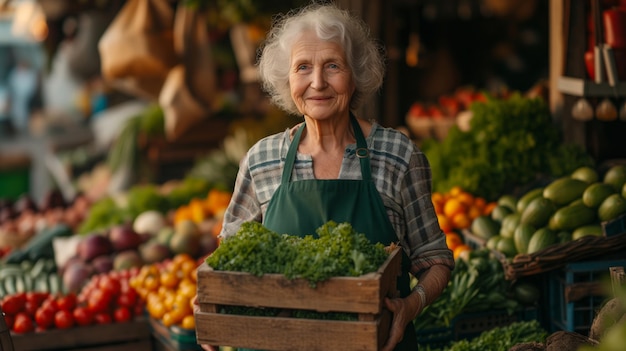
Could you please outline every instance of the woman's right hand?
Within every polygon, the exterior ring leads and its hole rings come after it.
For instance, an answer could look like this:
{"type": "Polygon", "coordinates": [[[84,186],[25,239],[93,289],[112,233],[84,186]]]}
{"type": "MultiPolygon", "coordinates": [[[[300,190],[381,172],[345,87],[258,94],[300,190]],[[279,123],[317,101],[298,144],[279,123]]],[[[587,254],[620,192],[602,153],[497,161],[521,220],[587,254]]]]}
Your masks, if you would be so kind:
{"type": "MultiPolygon", "coordinates": [[[[210,345],[204,344],[200,344],[201,348],[206,351],[219,351],[219,346],[210,345]]],[[[198,303],[197,302],[197,296],[194,296],[192,302],[193,300],[193,309],[194,315],[198,312],[200,311],[200,307],[198,303]]]]}

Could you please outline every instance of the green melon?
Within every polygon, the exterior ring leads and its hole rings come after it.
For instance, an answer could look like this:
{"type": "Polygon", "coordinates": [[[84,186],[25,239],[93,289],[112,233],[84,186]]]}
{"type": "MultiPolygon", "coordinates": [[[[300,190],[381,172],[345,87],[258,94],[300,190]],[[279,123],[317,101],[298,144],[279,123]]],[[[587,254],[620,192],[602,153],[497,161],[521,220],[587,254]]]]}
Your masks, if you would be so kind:
{"type": "Polygon", "coordinates": [[[603,201],[598,208],[598,217],[600,221],[609,221],[615,219],[625,213],[626,213],[626,199],[619,194],[612,194],[603,201]]]}
{"type": "Polygon", "coordinates": [[[528,245],[527,253],[530,254],[537,252],[546,248],[554,244],[558,243],[558,238],[555,232],[545,227],[537,230],[532,236],[530,241],[528,245]]]}
{"type": "Polygon", "coordinates": [[[521,213],[511,213],[504,218],[502,222],[499,234],[504,237],[512,238],[515,230],[519,224],[521,220],[521,213]]]}
{"type": "Polygon", "coordinates": [[[603,178],[603,182],[612,185],[616,191],[621,191],[622,187],[626,182],[626,165],[614,165],[608,169],[603,178]]]}
{"type": "Polygon", "coordinates": [[[496,246],[496,250],[502,253],[507,257],[511,257],[516,256],[517,252],[513,238],[509,237],[502,237],[498,242],[496,246]]]}
{"type": "Polygon", "coordinates": [[[517,201],[516,197],[510,194],[504,194],[506,195],[502,195],[497,201],[497,205],[504,206],[514,211],[516,210],[517,202],[517,201]]]}
{"type": "Polygon", "coordinates": [[[536,230],[536,228],[530,224],[526,223],[520,223],[515,230],[514,235],[514,242],[516,249],[518,253],[527,253],[528,245],[532,237],[536,230]]]}
{"type": "Polygon", "coordinates": [[[588,186],[583,193],[582,198],[583,203],[587,206],[591,208],[598,208],[603,201],[610,195],[614,194],[615,190],[612,185],[605,183],[601,182],[597,182],[588,186]]]}
{"type": "Polygon", "coordinates": [[[491,218],[496,221],[498,222],[502,222],[505,217],[515,211],[505,205],[503,205],[497,204],[493,209],[491,213],[491,218]]]}
{"type": "Polygon", "coordinates": [[[593,168],[588,166],[582,166],[574,171],[571,175],[571,178],[581,180],[589,184],[595,183],[599,180],[599,176],[597,171],[593,168]]]}

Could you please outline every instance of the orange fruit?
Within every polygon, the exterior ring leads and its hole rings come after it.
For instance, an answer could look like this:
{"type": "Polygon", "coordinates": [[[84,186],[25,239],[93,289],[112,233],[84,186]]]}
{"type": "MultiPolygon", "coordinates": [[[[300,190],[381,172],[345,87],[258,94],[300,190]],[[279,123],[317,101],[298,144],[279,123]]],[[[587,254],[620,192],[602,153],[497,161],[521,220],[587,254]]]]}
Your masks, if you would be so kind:
{"type": "Polygon", "coordinates": [[[445,233],[450,232],[454,229],[452,225],[452,223],[445,215],[441,214],[437,214],[438,222],[442,231],[445,233]]]}
{"type": "Polygon", "coordinates": [[[476,197],[474,200],[474,206],[475,206],[482,210],[484,209],[486,205],[486,201],[485,199],[480,197],[476,197]]]}
{"type": "Polygon", "coordinates": [[[469,245],[465,244],[461,244],[457,246],[456,246],[454,250],[453,251],[453,255],[454,259],[457,259],[465,252],[469,253],[471,251],[471,247],[469,245]]]}
{"type": "Polygon", "coordinates": [[[483,210],[475,204],[474,204],[470,206],[467,213],[469,217],[472,221],[483,214],[483,210]]]}
{"type": "Polygon", "coordinates": [[[176,273],[172,271],[165,271],[160,274],[160,285],[171,289],[175,288],[178,284],[179,283],[179,279],[176,273]]]}
{"type": "Polygon", "coordinates": [[[455,214],[461,213],[465,213],[467,208],[466,209],[466,205],[459,201],[458,199],[454,198],[449,198],[444,205],[443,212],[448,218],[453,218],[455,214]]]}
{"type": "Polygon", "coordinates": [[[493,210],[497,205],[497,202],[490,202],[486,204],[483,210],[483,214],[486,215],[490,215],[493,210]]]}
{"type": "Polygon", "coordinates": [[[448,192],[448,194],[454,197],[458,196],[460,194],[465,191],[459,186],[453,186],[448,192]]]}
{"type": "Polygon", "coordinates": [[[193,315],[188,315],[184,317],[181,323],[181,327],[187,330],[195,330],[195,319],[193,315]]]}
{"type": "Polygon", "coordinates": [[[464,244],[462,239],[460,235],[456,233],[452,232],[448,233],[445,233],[447,247],[451,250],[453,250],[457,247],[462,244],[464,244]]]}
{"type": "Polygon", "coordinates": [[[457,229],[465,229],[470,227],[472,221],[468,214],[464,212],[459,212],[452,217],[451,220],[453,227],[457,229]]]}
{"type": "Polygon", "coordinates": [[[474,202],[474,197],[472,194],[462,191],[464,192],[460,192],[456,197],[459,201],[467,206],[469,206],[473,204],[474,202]]]}

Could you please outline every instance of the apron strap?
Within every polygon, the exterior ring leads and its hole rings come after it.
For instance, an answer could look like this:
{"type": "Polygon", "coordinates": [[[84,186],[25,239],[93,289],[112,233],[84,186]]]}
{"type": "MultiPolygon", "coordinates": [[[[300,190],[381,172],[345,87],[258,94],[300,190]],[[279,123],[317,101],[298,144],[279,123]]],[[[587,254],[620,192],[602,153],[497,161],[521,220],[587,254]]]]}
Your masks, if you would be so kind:
{"type": "Polygon", "coordinates": [[[361,168],[362,175],[362,179],[366,181],[371,181],[370,155],[365,138],[358,122],[355,116],[351,112],[350,114],[351,120],[357,143],[357,148],[355,151],[356,155],[359,159],[361,168]]]}
{"type": "MultiPolygon", "coordinates": [[[[356,155],[359,159],[362,173],[362,180],[371,181],[371,176],[369,152],[365,138],[356,117],[351,112],[350,117],[357,143],[356,155]]],[[[281,184],[285,184],[289,183],[295,162],[297,149],[297,145],[299,145],[301,135],[307,124],[303,123],[296,132],[287,153],[281,180],[281,184]]]]}
{"type": "Polygon", "coordinates": [[[296,156],[297,149],[300,141],[301,135],[303,131],[306,126],[306,123],[302,123],[302,125],[298,128],[290,145],[286,158],[281,180],[281,184],[289,184],[294,165],[296,156]]]}

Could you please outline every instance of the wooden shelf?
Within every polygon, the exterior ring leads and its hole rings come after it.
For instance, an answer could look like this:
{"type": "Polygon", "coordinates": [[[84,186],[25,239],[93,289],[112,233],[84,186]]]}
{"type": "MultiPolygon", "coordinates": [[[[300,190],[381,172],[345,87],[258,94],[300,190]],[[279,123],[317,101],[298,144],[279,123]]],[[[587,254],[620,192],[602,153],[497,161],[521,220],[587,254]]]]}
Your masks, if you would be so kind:
{"type": "Polygon", "coordinates": [[[600,83],[596,83],[592,81],[579,78],[565,77],[560,77],[558,81],[558,88],[562,93],[575,96],[596,97],[626,97],[626,81],[619,82],[614,86],[610,86],[608,82],[600,83]]]}

